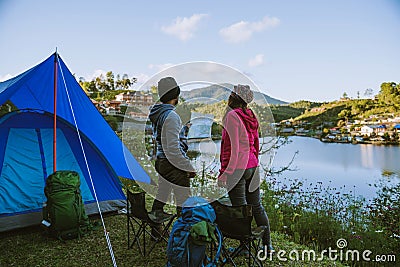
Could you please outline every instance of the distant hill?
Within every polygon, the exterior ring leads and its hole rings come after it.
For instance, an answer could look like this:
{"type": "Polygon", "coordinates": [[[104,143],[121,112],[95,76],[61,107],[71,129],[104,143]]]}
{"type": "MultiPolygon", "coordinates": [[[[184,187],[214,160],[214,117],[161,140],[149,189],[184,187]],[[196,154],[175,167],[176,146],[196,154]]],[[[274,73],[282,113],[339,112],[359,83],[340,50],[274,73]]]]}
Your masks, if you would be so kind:
{"type": "MultiPolygon", "coordinates": [[[[230,84],[222,84],[220,85],[213,85],[205,87],[193,89],[189,91],[182,91],[181,96],[188,102],[213,103],[218,102],[223,100],[227,100],[234,86],[230,84]]],[[[271,97],[263,93],[255,92],[254,97],[255,103],[260,104],[265,104],[265,100],[268,104],[279,105],[284,104],[288,104],[288,103],[271,97]]]]}

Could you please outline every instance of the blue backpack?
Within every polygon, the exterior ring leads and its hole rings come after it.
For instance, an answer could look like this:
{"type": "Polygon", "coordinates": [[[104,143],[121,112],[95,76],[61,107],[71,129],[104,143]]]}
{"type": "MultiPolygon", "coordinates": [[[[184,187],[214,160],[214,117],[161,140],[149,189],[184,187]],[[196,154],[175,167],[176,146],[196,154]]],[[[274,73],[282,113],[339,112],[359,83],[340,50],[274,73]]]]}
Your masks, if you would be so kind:
{"type": "Polygon", "coordinates": [[[222,236],[218,228],[215,224],[216,216],[213,208],[206,200],[200,197],[190,197],[183,203],[182,215],[174,224],[171,231],[167,247],[168,267],[173,267],[177,266],[182,267],[209,267],[216,266],[221,252],[222,240],[222,236]],[[207,245],[213,243],[211,242],[218,243],[217,251],[214,259],[211,259],[206,256],[206,251],[207,245]]]}

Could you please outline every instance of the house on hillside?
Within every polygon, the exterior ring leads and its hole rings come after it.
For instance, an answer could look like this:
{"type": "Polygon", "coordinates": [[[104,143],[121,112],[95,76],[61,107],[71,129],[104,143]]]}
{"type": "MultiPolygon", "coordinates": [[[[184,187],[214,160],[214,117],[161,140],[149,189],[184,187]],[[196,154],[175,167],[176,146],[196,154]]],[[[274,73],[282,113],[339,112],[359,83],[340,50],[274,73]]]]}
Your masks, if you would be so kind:
{"type": "Polygon", "coordinates": [[[143,106],[151,106],[153,103],[153,97],[151,94],[140,91],[137,91],[133,92],[124,92],[117,95],[116,96],[116,100],[127,104],[143,106]]]}
{"type": "Polygon", "coordinates": [[[293,134],[295,130],[293,129],[295,128],[288,127],[284,127],[286,128],[282,128],[280,131],[281,134],[293,134]]]}
{"type": "Polygon", "coordinates": [[[324,107],[315,107],[311,109],[310,112],[321,112],[325,111],[326,108],[324,107]]]}
{"type": "Polygon", "coordinates": [[[291,118],[292,119],[282,120],[280,123],[287,127],[291,126],[294,120],[291,118]]]}
{"type": "Polygon", "coordinates": [[[365,135],[370,136],[374,134],[377,135],[383,135],[386,131],[386,125],[382,125],[384,124],[380,125],[365,125],[361,127],[361,132],[360,130],[361,135],[365,135]]]}
{"type": "Polygon", "coordinates": [[[309,134],[310,131],[303,128],[299,128],[295,130],[295,134],[301,136],[305,136],[305,135],[309,134]]]}
{"type": "Polygon", "coordinates": [[[329,131],[330,134],[335,135],[341,134],[340,128],[334,127],[335,128],[330,128],[329,131]]]}

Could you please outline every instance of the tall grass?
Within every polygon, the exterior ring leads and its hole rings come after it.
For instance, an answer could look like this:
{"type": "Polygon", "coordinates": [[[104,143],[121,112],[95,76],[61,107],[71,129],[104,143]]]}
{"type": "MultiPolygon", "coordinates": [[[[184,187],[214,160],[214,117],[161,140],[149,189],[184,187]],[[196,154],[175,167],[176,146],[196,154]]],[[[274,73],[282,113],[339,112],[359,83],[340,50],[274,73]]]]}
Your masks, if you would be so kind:
{"type": "MultiPolygon", "coordinates": [[[[344,187],[338,188],[327,186],[323,186],[322,182],[305,184],[307,182],[296,179],[292,180],[278,180],[271,176],[268,181],[263,182],[261,186],[263,194],[263,202],[271,222],[271,229],[289,235],[293,241],[308,245],[319,250],[331,248],[337,248],[336,240],[343,239],[347,241],[347,249],[362,251],[369,250],[375,255],[392,254],[400,258],[400,217],[400,185],[393,186],[380,184],[377,189],[377,195],[373,200],[368,201],[361,197],[355,195],[354,189],[348,189],[344,187]]],[[[353,263],[350,264],[365,265],[365,262],[353,263]]]]}

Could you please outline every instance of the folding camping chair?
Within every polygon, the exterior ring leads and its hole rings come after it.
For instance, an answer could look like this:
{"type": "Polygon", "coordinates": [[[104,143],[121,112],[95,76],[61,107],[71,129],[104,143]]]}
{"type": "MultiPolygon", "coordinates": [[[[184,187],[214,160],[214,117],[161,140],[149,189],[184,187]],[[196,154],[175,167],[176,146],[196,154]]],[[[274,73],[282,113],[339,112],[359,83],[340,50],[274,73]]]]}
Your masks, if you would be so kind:
{"type": "Polygon", "coordinates": [[[127,217],[128,239],[128,249],[132,248],[136,244],[142,256],[145,257],[149,255],[157,244],[164,241],[164,242],[168,243],[169,229],[176,215],[168,214],[164,214],[163,218],[156,218],[147,211],[145,205],[145,192],[134,193],[127,189],[127,217]],[[146,243],[146,234],[149,241],[154,241],[150,248],[146,251],[147,244],[146,243]],[[134,229],[136,224],[139,229],[134,229]],[[142,244],[140,243],[140,239],[142,239],[142,244]],[[131,234],[133,235],[132,240],[131,239],[131,234]]]}
{"type": "Polygon", "coordinates": [[[229,262],[234,266],[236,266],[234,259],[239,256],[244,252],[248,251],[248,266],[263,266],[262,262],[257,257],[257,253],[261,243],[263,235],[265,230],[263,226],[252,228],[251,224],[253,217],[251,205],[235,206],[229,206],[217,201],[211,203],[216,213],[216,222],[224,238],[222,246],[222,256],[224,257],[222,261],[222,266],[229,262]],[[231,252],[227,249],[225,244],[226,239],[232,239],[240,241],[240,245],[231,252]]]}

